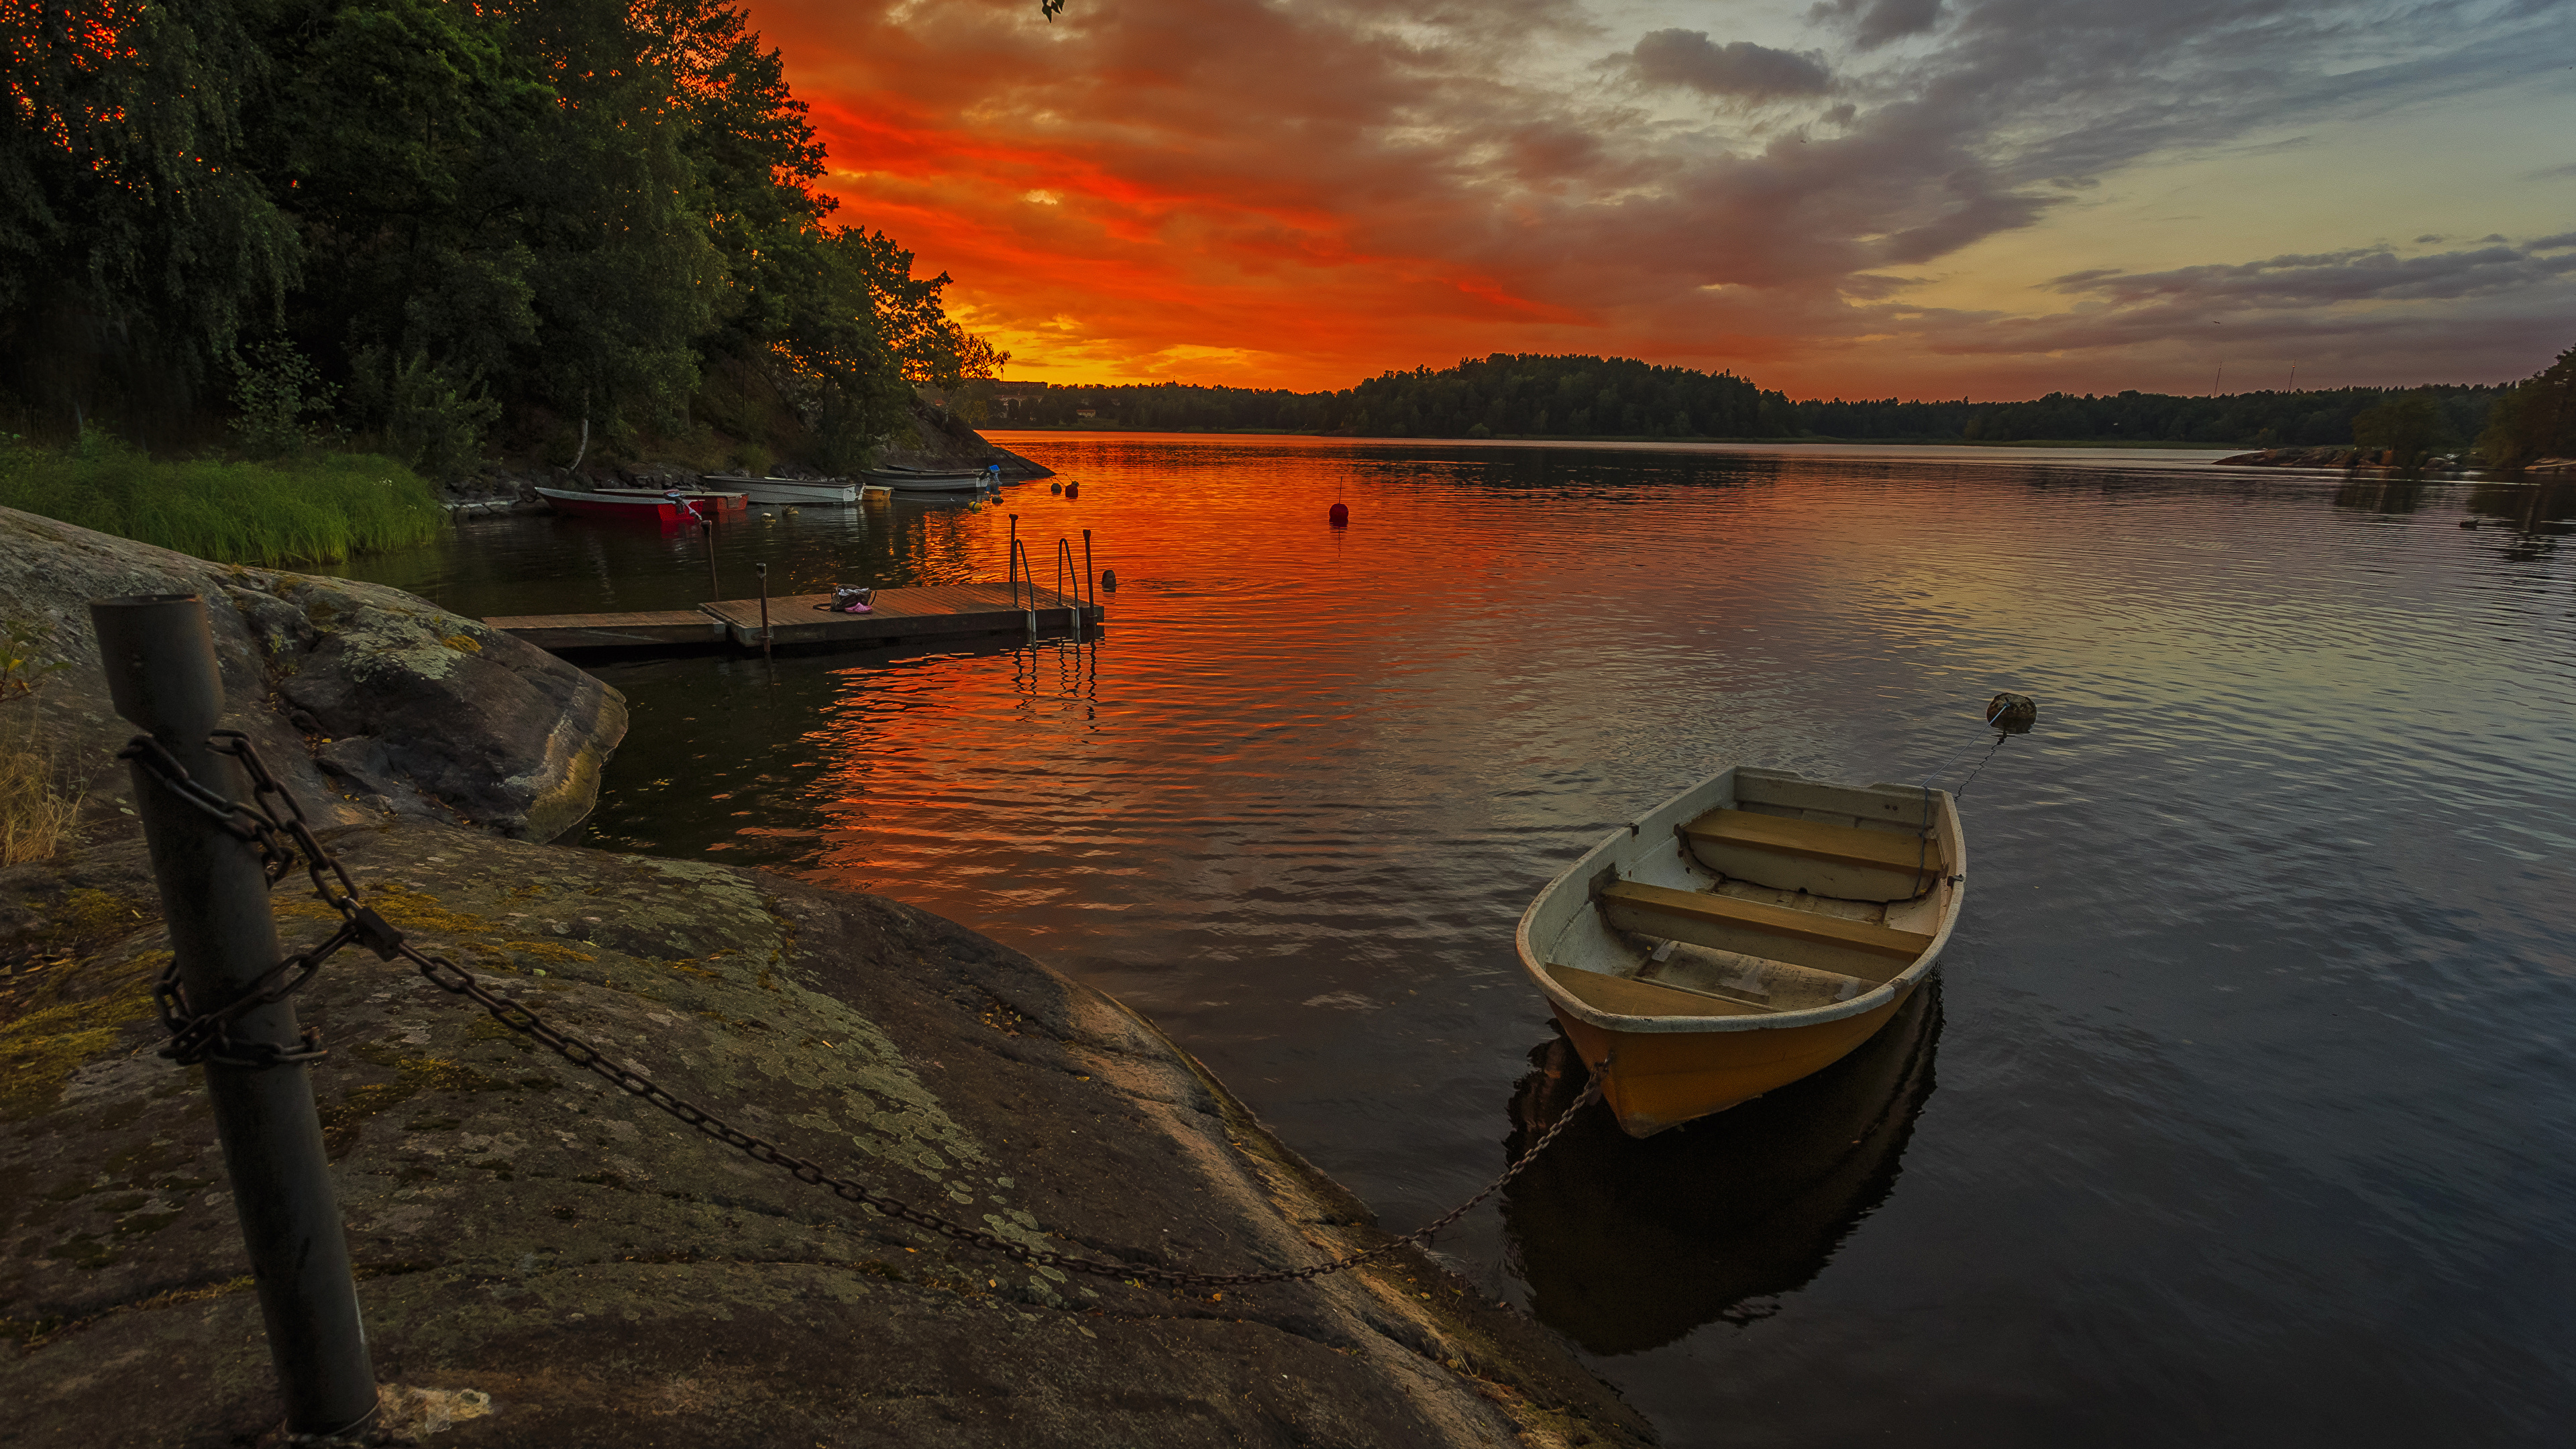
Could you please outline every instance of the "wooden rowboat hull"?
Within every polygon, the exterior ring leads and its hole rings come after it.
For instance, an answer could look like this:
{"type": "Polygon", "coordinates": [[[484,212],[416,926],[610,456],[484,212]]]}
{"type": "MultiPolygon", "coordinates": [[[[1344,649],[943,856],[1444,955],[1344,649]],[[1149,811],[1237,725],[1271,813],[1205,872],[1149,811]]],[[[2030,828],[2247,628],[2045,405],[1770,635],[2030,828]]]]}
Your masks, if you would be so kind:
{"type": "Polygon", "coordinates": [[[1538,895],[1522,918],[1515,942],[1524,969],[1602,1088],[1623,1130],[1640,1138],[1740,1104],[1819,1071],[1859,1047],[1891,1020],[1936,964],[1964,901],[1965,855],[1955,805],[1945,792],[1903,785],[1842,786],[1775,771],[1731,767],[1678,794],[1587,852],[1538,895]]]}
{"type": "Polygon", "coordinates": [[[1827,1023],[1729,1035],[1621,1032],[1550,1006],[1587,1067],[1604,1081],[1604,1098],[1629,1136],[1643,1137],[1734,1107],[1822,1070],[1860,1047],[1892,1019],[1916,987],[1909,981],[1873,1010],[1827,1023]]]}

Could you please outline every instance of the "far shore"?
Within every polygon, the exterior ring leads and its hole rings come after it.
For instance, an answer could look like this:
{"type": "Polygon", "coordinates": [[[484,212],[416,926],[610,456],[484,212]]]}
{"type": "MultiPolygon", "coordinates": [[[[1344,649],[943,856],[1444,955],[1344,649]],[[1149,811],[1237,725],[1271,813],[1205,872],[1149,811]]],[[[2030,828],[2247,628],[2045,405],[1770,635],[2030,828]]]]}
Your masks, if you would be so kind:
{"type": "Polygon", "coordinates": [[[985,423],[978,428],[982,434],[1016,433],[1058,435],[1106,433],[1144,437],[1239,436],[1311,437],[1384,442],[1484,444],[1505,443],[1645,443],[1687,445],[1717,444],[1783,446],[1800,445],[1995,448],[2159,450],[2229,452],[2260,446],[2249,442],[2215,443],[2166,441],[2078,440],[2023,440],[1997,441],[1931,437],[1887,437],[1853,438],[1818,435],[1775,437],[1738,437],[1622,435],[1526,435],[1496,434],[1488,437],[1357,434],[1317,430],[1247,429],[1146,429],[1111,425],[1059,426],[985,423]]]}

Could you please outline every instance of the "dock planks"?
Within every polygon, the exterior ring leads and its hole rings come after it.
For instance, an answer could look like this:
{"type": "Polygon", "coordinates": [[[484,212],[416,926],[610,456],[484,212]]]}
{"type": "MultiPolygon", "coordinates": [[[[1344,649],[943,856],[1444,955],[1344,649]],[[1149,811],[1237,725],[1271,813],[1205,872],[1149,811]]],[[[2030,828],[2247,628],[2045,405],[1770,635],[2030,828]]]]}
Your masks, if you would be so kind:
{"type": "MultiPolygon", "coordinates": [[[[1070,633],[1078,619],[1085,632],[1105,621],[1105,610],[1051,590],[1020,586],[1017,605],[1006,583],[980,582],[969,584],[877,589],[870,612],[854,615],[825,612],[829,594],[773,597],[769,602],[771,645],[776,648],[880,647],[929,639],[1028,632],[1032,605],[1040,634],[1070,633]]],[[[486,624],[556,653],[579,652],[653,653],[728,647],[756,653],[762,646],[760,600],[731,598],[702,605],[695,611],[533,616],[486,619],[486,624]]]]}
{"type": "Polygon", "coordinates": [[[729,640],[722,623],[700,610],[500,617],[484,619],[486,626],[510,634],[549,652],[594,651],[678,652],[687,649],[721,649],[729,640]]]}

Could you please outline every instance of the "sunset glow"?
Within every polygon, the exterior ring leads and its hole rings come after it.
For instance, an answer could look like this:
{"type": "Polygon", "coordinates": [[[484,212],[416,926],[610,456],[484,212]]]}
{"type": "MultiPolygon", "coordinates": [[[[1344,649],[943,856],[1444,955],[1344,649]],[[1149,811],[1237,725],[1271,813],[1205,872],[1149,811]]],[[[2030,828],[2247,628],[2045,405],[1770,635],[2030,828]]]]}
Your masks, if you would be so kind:
{"type": "Polygon", "coordinates": [[[907,4],[753,0],[750,18],[780,50],[829,150],[839,220],[885,230],[954,279],[955,315],[1014,356],[1009,377],[1057,382],[1176,381],[1311,389],[1496,351],[1595,352],[1742,373],[1797,395],[2023,397],[2058,388],[2175,390],[2306,385],[2501,380],[2530,373],[2576,335],[2575,31],[2559,6],[2504,3],[2128,5],[2071,0],[1833,0],[1819,4],[1626,4],[1517,0],[1477,5],[1078,0],[1051,24],[1032,0],[907,4]]]}

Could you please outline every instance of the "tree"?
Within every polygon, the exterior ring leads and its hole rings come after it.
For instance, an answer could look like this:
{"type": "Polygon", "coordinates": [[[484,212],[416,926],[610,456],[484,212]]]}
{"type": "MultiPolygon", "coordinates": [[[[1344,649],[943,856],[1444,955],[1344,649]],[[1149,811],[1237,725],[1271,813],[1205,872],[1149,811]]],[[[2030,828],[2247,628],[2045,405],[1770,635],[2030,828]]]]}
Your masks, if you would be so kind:
{"type": "Polygon", "coordinates": [[[270,70],[249,23],[261,10],[256,0],[21,0],[0,9],[0,43],[9,63],[0,87],[13,124],[0,134],[0,352],[11,359],[21,395],[84,417],[117,394],[146,427],[188,409],[246,330],[271,324],[299,274],[297,237],[252,173],[233,163],[244,98],[270,70]]]}
{"type": "Polygon", "coordinates": [[[2444,439],[2440,410],[2433,398],[2417,391],[2392,397],[2354,417],[2353,441],[2365,448],[2386,450],[2390,463],[2403,477],[2420,477],[2424,463],[2432,448],[2444,439]]]}
{"type": "Polygon", "coordinates": [[[2539,374],[2505,391],[2490,408],[2486,427],[2476,447],[2490,470],[2516,474],[2530,463],[2544,457],[2576,457],[2576,348],[2570,348],[2539,374]]]}

